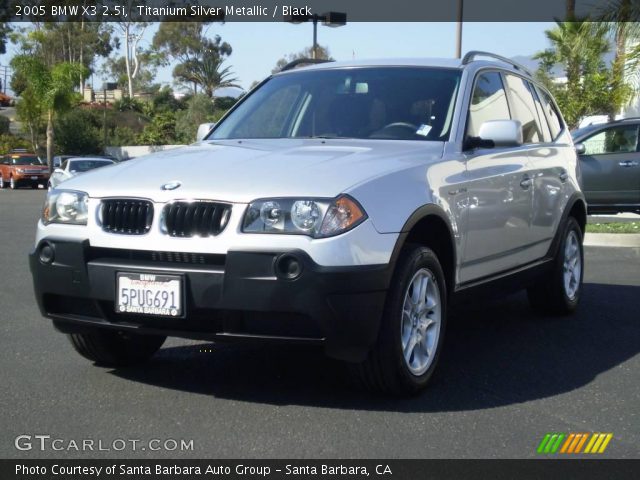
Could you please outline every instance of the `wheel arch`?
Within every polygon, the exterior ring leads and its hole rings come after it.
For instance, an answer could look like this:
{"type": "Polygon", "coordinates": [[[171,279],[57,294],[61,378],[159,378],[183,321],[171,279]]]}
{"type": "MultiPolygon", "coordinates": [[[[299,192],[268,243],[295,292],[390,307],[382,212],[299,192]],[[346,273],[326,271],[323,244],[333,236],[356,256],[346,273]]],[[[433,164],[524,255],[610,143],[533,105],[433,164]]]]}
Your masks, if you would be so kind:
{"type": "Polygon", "coordinates": [[[392,253],[392,264],[395,265],[398,256],[406,244],[419,244],[431,248],[436,254],[444,271],[448,296],[452,294],[455,286],[456,256],[456,243],[451,223],[443,209],[435,205],[430,204],[421,207],[414,211],[405,223],[392,253]]]}
{"type": "Polygon", "coordinates": [[[547,258],[554,258],[560,245],[563,228],[568,218],[571,217],[575,218],[578,223],[582,233],[583,237],[586,231],[587,215],[587,205],[584,195],[580,192],[575,192],[570,198],[566,205],[559,223],[558,224],[554,237],[547,254],[547,258]]]}

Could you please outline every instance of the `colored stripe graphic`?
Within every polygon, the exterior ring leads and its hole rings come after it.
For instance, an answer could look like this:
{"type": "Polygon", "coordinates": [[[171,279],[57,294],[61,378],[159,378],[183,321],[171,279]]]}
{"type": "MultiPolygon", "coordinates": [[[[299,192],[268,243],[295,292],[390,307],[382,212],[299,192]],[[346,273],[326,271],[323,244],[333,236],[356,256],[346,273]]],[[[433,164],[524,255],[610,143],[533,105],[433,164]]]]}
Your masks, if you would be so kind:
{"type": "Polygon", "coordinates": [[[589,435],[588,433],[584,433],[583,435],[582,433],[582,437],[577,446],[574,453],[580,453],[583,446],[589,435]]]}
{"type": "Polygon", "coordinates": [[[603,453],[613,437],[613,433],[571,433],[567,434],[563,433],[547,433],[543,438],[537,449],[537,453],[542,454],[554,454],[558,453],[567,454],[578,454],[583,453],[588,454],[603,453]]]}

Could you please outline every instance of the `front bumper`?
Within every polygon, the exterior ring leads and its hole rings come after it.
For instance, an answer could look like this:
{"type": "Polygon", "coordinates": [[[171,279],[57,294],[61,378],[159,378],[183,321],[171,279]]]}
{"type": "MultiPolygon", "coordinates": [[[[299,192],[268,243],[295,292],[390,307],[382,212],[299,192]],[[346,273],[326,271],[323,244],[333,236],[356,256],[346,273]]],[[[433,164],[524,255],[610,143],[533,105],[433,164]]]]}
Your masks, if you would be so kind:
{"type": "Polygon", "coordinates": [[[173,253],[91,247],[88,241],[71,241],[64,239],[46,238],[40,241],[29,257],[37,302],[43,315],[52,319],[59,330],[69,333],[89,328],[107,328],[144,334],[157,334],[218,341],[229,340],[271,340],[321,344],[329,356],[350,361],[362,361],[376,340],[392,269],[390,265],[335,267],[319,266],[302,250],[257,252],[245,251],[230,251],[225,255],[173,253]],[[185,318],[170,318],[116,313],[114,306],[116,291],[116,276],[120,272],[180,274],[184,280],[185,318]],[[278,270],[279,258],[296,258],[302,268],[299,276],[291,281],[278,270]],[[45,243],[55,250],[53,263],[42,262],[40,252],[45,243]]]}

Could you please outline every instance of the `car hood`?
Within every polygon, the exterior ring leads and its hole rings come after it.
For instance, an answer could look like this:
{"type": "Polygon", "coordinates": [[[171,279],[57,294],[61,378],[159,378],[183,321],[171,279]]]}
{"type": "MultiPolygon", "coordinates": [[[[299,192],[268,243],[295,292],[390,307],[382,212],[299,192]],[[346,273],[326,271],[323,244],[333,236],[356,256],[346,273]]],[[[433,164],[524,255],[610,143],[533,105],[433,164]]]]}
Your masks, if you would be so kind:
{"type": "Polygon", "coordinates": [[[64,188],[86,191],[93,197],[128,196],[149,198],[157,202],[180,198],[212,199],[240,203],[247,203],[258,198],[285,196],[331,197],[348,192],[349,188],[381,175],[427,163],[441,157],[443,146],[442,142],[326,139],[270,139],[266,140],[244,140],[206,141],[182,148],[152,154],[115,165],[94,170],[66,181],[64,188]],[[161,186],[177,181],[181,185],[173,191],[163,190],[161,186]]]}

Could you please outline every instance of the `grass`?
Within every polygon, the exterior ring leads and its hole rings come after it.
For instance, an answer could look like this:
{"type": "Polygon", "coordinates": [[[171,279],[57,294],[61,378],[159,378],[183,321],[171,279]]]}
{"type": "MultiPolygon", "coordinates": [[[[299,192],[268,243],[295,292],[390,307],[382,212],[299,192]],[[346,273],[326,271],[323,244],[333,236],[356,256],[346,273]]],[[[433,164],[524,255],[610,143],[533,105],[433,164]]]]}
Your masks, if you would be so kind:
{"type": "Polygon", "coordinates": [[[626,222],[604,223],[593,223],[587,224],[586,232],[591,233],[636,233],[640,234],[640,221],[636,221],[632,222],[626,222]]]}

